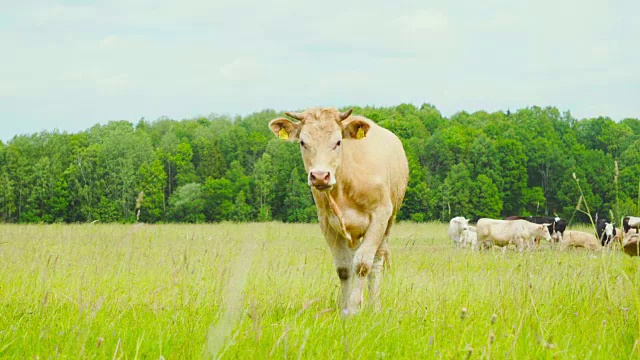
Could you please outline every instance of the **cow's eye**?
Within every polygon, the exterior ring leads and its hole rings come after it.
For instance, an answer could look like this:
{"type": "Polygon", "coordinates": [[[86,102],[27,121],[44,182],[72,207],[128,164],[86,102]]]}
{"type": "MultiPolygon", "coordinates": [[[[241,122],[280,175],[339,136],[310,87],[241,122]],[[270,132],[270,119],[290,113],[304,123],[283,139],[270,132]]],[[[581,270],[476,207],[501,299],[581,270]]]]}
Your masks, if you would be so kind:
{"type": "Polygon", "coordinates": [[[336,146],[335,144],[334,149],[337,149],[341,144],[341,140],[337,141],[336,146]]]}
{"type": "Polygon", "coordinates": [[[300,141],[300,145],[301,147],[305,147],[305,145],[304,141],[300,141]]]}

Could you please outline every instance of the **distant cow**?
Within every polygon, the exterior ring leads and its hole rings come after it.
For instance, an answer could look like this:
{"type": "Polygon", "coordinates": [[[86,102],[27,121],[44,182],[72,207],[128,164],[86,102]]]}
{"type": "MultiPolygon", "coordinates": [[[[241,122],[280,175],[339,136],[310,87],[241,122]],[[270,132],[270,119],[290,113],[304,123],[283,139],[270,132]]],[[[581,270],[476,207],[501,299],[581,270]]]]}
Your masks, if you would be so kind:
{"type": "Polygon", "coordinates": [[[448,234],[451,240],[454,247],[458,247],[461,246],[460,241],[461,243],[461,238],[463,230],[468,226],[469,220],[461,216],[458,216],[451,219],[448,231],[448,234]]]}
{"type": "Polygon", "coordinates": [[[616,233],[613,238],[613,242],[620,243],[618,244],[622,245],[624,238],[624,236],[619,228],[615,228],[615,231],[616,233]]]}
{"type": "Polygon", "coordinates": [[[537,216],[528,216],[524,217],[518,216],[510,216],[503,219],[508,220],[514,220],[521,219],[526,220],[533,223],[540,224],[548,224],[548,230],[551,236],[554,241],[560,241],[566,229],[567,225],[567,221],[560,218],[561,217],[537,216]]]}
{"type": "Polygon", "coordinates": [[[623,251],[627,254],[631,256],[640,256],[640,234],[636,233],[629,233],[624,236],[622,243],[623,251]]]}
{"type": "Polygon", "coordinates": [[[463,247],[470,246],[472,250],[473,249],[476,249],[477,243],[477,228],[473,226],[467,226],[463,231],[460,240],[460,246],[463,247]]]}
{"type": "Polygon", "coordinates": [[[599,250],[601,247],[601,245],[597,238],[591,233],[583,232],[582,231],[568,230],[564,234],[560,243],[560,250],[564,250],[570,247],[582,247],[589,250],[599,250]]]}
{"type": "Polygon", "coordinates": [[[536,224],[522,219],[510,220],[498,220],[483,218],[477,221],[477,234],[478,244],[481,248],[485,247],[487,248],[493,245],[505,247],[511,244],[515,245],[521,251],[530,245],[532,239],[544,239],[551,242],[551,237],[548,230],[548,224],[536,224]]]}
{"type": "Polygon", "coordinates": [[[596,232],[600,241],[601,246],[606,246],[613,241],[617,233],[615,228],[609,220],[605,218],[601,218],[596,220],[596,232]]]}
{"type": "Polygon", "coordinates": [[[631,228],[636,229],[636,232],[640,232],[640,217],[625,216],[623,220],[623,226],[624,234],[627,234],[630,230],[631,228]]]}
{"type": "MultiPolygon", "coordinates": [[[[272,132],[282,140],[298,142],[304,165],[307,172],[306,177],[317,208],[320,227],[332,253],[335,267],[341,284],[341,305],[344,314],[351,314],[358,311],[362,303],[365,284],[368,280],[370,299],[377,309],[383,264],[388,263],[389,252],[388,239],[393,223],[404,197],[408,180],[408,163],[401,140],[390,131],[361,116],[352,116],[352,110],[341,112],[334,108],[313,108],[300,113],[284,113],[297,121],[281,118],[271,120],[269,126],[272,132]]],[[[290,162],[284,166],[294,166],[290,162]]]]}

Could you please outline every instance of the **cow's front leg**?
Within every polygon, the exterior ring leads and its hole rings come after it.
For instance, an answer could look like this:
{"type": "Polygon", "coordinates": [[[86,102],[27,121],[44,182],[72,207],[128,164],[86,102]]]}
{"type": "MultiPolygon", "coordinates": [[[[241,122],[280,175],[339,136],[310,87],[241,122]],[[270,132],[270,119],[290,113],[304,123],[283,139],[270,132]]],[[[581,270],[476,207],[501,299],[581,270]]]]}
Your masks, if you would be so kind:
{"type": "Polygon", "coordinates": [[[346,309],[349,314],[356,313],[359,309],[363,299],[364,285],[367,278],[373,267],[375,256],[384,238],[388,223],[392,213],[390,205],[389,208],[381,208],[371,215],[371,221],[366,233],[362,242],[355,252],[352,267],[354,275],[351,283],[351,287],[346,309]]]}
{"type": "Polygon", "coordinates": [[[345,246],[343,247],[332,247],[335,267],[340,280],[341,288],[340,306],[342,310],[347,309],[347,304],[351,290],[350,281],[353,276],[352,268],[351,265],[353,261],[353,251],[345,246]]]}
{"type": "Polygon", "coordinates": [[[328,224],[321,222],[321,228],[325,236],[325,240],[326,240],[332,253],[337,274],[340,280],[341,287],[340,308],[343,310],[347,308],[347,302],[350,292],[350,280],[353,276],[352,269],[353,255],[353,251],[348,247],[346,238],[337,232],[328,224]]]}

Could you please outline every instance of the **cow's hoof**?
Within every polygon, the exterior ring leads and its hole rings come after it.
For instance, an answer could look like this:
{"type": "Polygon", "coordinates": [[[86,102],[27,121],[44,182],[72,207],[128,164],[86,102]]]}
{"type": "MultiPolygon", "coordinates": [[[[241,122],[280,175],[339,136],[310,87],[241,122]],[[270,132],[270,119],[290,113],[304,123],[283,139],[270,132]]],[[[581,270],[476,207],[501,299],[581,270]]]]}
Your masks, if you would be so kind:
{"type": "Polygon", "coordinates": [[[341,314],[342,318],[345,318],[353,316],[357,314],[358,312],[358,310],[354,309],[342,309],[341,314]]]}

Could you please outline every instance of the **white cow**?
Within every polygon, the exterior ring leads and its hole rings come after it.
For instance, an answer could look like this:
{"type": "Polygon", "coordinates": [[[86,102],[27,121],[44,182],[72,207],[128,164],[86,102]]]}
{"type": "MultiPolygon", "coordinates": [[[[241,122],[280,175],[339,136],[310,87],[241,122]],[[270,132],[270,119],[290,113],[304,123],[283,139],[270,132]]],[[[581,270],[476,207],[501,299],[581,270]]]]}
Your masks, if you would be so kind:
{"type": "Polygon", "coordinates": [[[450,220],[450,225],[448,230],[448,234],[451,240],[454,247],[462,246],[461,241],[461,237],[464,229],[468,227],[469,220],[461,216],[457,216],[450,220]]]}
{"type": "Polygon", "coordinates": [[[484,218],[477,221],[477,237],[478,245],[482,248],[488,248],[494,245],[504,247],[513,244],[521,251],[526,247],[530,247],[533,239],[543,239],[550,242],[551,238],[548,228],[548,224],[537,224],[524,220],[499,220],[484,218]]]}
{"type": "Polygon", "coordinates": [[[467,226],[462,232],[462,234],[460,240],[460,246],[462,247],[466,247],[470,245],[471,249],[475,249],[477,245],[477,228],[473,226],[467,226]]]}

